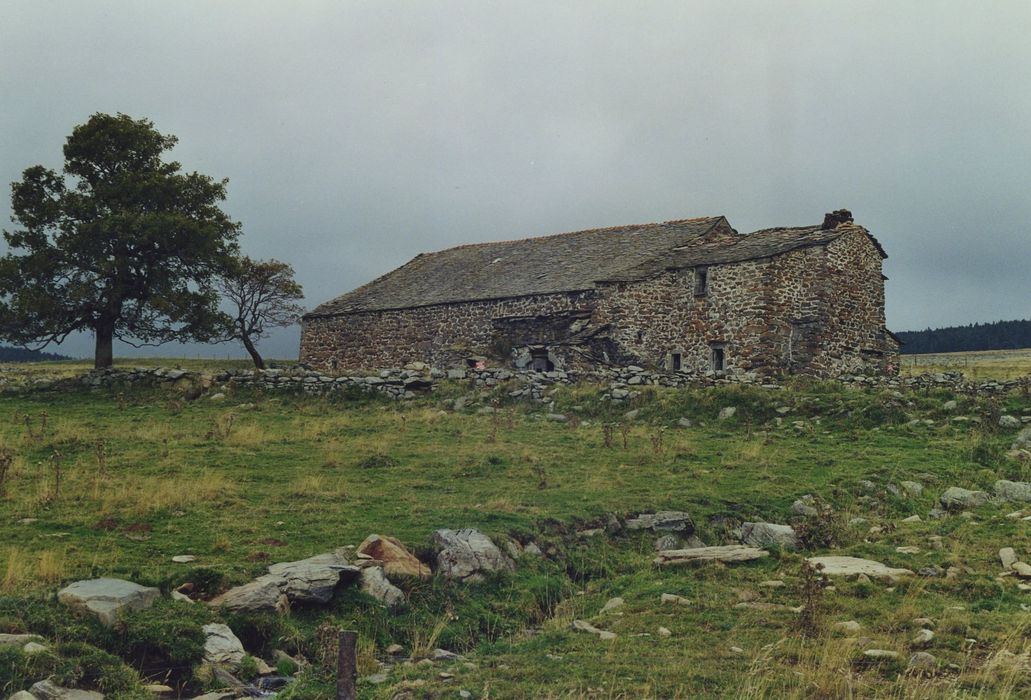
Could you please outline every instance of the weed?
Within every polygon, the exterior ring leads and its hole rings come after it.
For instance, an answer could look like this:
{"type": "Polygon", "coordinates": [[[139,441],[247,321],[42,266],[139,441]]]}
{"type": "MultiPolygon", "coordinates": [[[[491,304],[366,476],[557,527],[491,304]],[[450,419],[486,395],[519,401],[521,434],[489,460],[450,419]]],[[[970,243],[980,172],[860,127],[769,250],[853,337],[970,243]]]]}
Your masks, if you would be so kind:
{"type": "Polygon", "coordinates": [[[10,450],[5,448],[0,450],[0,499],[4,498],[6,494],[7,481],[10,470],[14,460],[14,453],[10,450]]]}
{"type": "Polygon", "coordinates": [[[803,560],[801,567],[801,594],[802,608],[798,623],[803,634],[812,638],[819,634],[822,614],[821,608],[824,591],[831,583],[823,572],[823,564],[812,565],[808,560],[803,560]]]}

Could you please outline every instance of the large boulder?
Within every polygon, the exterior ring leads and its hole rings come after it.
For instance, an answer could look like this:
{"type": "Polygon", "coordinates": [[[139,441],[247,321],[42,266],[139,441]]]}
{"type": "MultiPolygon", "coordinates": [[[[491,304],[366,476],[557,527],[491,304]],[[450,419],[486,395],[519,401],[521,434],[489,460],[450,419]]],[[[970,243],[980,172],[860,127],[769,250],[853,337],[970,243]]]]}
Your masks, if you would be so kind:
{"type": "Polygon", "coordinates": [[[102,693],[77,689],[66,688],[59,686],[48,679],[37,682],[30,687],[29,694],[38,700],[103,700],[104,696],[102,693]]]}
{"type": "Polygon", "coordinates": [[[330,600],[344,573],[354,576],[360,572],[360,568],[350,565],[342,555],[334,552],[314,556],[303,560],[273,564],[268,569],[269,575],[281,580],[280,589],[287,597],[291,603],[325,603],[330,600]]]}
{"type": "Polygon", "coordinates": [[[408,576],[426,578],[432,576],[429,568],[408,551],[400,541],[392,537],[373,534],[367,537],[357,548],[357,553],[366,555],[375,560],[382,562],[384,573],[390,576],[408,576]]]}
{"type": "Polygon", "coordinates": [[[375,566],[371,566],[361,569],[361,590],[367,594],[375,598],[390,608],[398,607],[406,602],[405,594],[387,580],[382,568],[375,566]]]}
{"type": "Polygon", "coordinates": [[[205,624],[202,629],[206,637],[204,647],[204,659],[213,664],[234,668],[239,665],[246,653],[241,642],[227,625],[218,623],[205,624]]]}
{"type": "Polygon", "coordinates": [[[243,613],[262,612],[275,612],[284,613],[289,610],[289,601],[281,589],[283,582],[282,578],[269,575],[264,575],[246,584],[232,588],[210,601],[210,605],[217,607],[224,607],[230,611],[243,613]]]}
{"type": "Polygon", "coordinates": [[[838,575],[847,576],[861,574],[877,578],[894,578],[914,574],[911,570],[899,568],[891,568],[877,561],[848,556],[822,556],[808,558],[807,562],[814,566],[819,566],[824,574],[832,576],[838,575]]]}
{"type": "Polygon", "coordinates": [[[441,529],[433,532],[432,541],[438,550],[437,557],[438,572],[446,577],[468,581],[480,580],[483,573],[515,570],[514,562],[501,551],[486,535],[475,529],[463,529],[457,530],[441,529]]]}
{"type": "Polygon", "coordinates": [[[1016,482],[1005,480],[997,480],[994,485],[995,496],[1002,500],[1024,502],[1031,502],[1031,483],[1027,482],[1016,482]]]}
{"type": "Polygon", "coordinates": [[[90,580],[76,581],[58,592],[58,601],[68,606],[94,614],[104,625],[111,626],[120,612],[128,610],[140,610],[150,607],[160,596],[159,588],[145,587],[129,581],[109,578],[99,578],[90,580]]]}
{"type": "Polygon", "coordinates": [[[939,500],[943,508],[947,510],[961,510],[979,507],[987,504],[992,500],[988,493],[981,491],[973,491],[954,486],[948,488],[941,496],[939,500]]]}
{"type": "Polygon", "coordinates": [[[788,525],[759,522],[744,522],[741,528],[741,541],[745,544],[763,548],[776,547],[791,550],[796,550],[800,547],[795,529],[788,525]]]}

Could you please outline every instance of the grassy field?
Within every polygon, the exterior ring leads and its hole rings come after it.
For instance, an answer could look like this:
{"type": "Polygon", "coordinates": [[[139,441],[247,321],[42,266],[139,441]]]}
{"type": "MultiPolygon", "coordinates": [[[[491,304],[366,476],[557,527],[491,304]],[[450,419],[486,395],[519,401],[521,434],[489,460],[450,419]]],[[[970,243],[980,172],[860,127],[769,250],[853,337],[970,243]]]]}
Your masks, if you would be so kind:
{"type": "Polygon", "coordinates": [[[902,355],[901,370],[904,375],[912,375],[930,372],[961,372],[970,380],[993,379],[1012,379],[1031,375],[1031,349],[1020,350],[1005,350],[907,355],[902,355]]]}
{"type": "MultiPolygon", "coordinates": [[[[0,396],[0,443],[11,455],[0,512],[0,633],[31,631],[65,644],[49,662],[0,651],[0,696],[29,685],[34,673],[75,667],[81,683],[121,697],[139,695],[138,682],[113,670],[86,674],[85,667],[166,673],[187,698],[210,682],[198,668],[197,626],[220,615],[201,606],[167,602],[130,617],[113,631],[68,614],[53,601],[53,592],[69,581],[105,574],[169,589],[187,580],[209,594],[255,577],[271,562],[297,559],[361,541],[368,533],[392,534],[429,560],[429,534],[439,527],[479,527],[494,537],[536,541],[549,556],[521,562],[517,573],[470,586],[438,580],[404,584],[410,605],[391,614],[360,594],[345,590],[328,608],[295,610],[289,618],[226,618],[251,650],[267,656],[277,647],[318,660],[320,623],[359,629],[363,674],[373,674],[386,646],[397,642],[414,654],[440,646],[465,655],[457,663],[396,665],[382,684],[361,683],[364,698],[454,698],[464,689],[474,698],[915,697],[1021,697],[1031,692],[1025,657],[1029,635],[1023,606],[1031,602],[1014,577],[1000,578],[997,550],[1006,545],[1031,560],[1027,522],[1005,516],[1016,507],[988,506],[969,517],[926,518],[938,495],[949,485],[989,489],[996,478],[1031,479],[1031,466],[1004,457],[1014,434],[991,427],[997,414],[1031,415],[1031,399],[1015,393],[999,402],[940,391],[903,395],[807,382],[780,392],[747,387],[647,391],[633,404],[615,408],[599,400],[602,387],[561,387],[549,409],[455,383],[426,398],[402,404],[359,395],[332,399],[228,392],[225,401],[184,401],[173,392],[144,389],[0,396]],[[575,531],[603,521],[606,515],[670,509],[689,511],[707,544],[728,542],[728,530],[743,520],[788,521],[791,501],[810,492],[834,507],[834,514],[813,526],[829,540],[815,550],[864,556],[905,568],[940,567],[940,577],[914,577],[894,585],[844,580],[806,598],[799,554],[779,552],[756,565],[655,569],[653,537],[632,533],[579,538],[575,531]],[[905,672],[916,618],[931,618],[938,672],[922,676],[905,672]],[[585,619],[618,635],[612,642],[569,630],[572,619],[585,619]],[[897,496],[888,487],[907,479],[924,484],[922,497],[897,496]],[[872,663],[860,653],[871,647],[899,651],[899,659],[872,663]],[[863,631],[849,638],[833,633],[833,622],[856,619],[863,631]],[[818,619],[806,628],[790,608],[808,600],[818,619]],[[444,400],[461,396],[476,399],[462,412],[447,411],[444,400]],[[662,592],[684,596],[688,605],[661,604],[662,592]],[[615,595],[626,603],[612,614],[598,612],[615,595]],[[177,553],[198,556],[192,565],[172,564],[177,553]],[[544,420],[545,412],[565,413],[565,424],[544,420]],[[736,406],[734,418],[719,422],[717,412],[736,406]],[[986,418],[983,423],[952,421],[957,415],[986,418]],[[500,406],[494,415],[476,414],[483,406],[500,406]],[[919,553],[899,553],[899,546],[918,546],[919,553]],[[606,445],[605,423],[615,426],[606,445]]],[[[332,676],[316,662],[283,697],[332,698],[332,676]]]]}

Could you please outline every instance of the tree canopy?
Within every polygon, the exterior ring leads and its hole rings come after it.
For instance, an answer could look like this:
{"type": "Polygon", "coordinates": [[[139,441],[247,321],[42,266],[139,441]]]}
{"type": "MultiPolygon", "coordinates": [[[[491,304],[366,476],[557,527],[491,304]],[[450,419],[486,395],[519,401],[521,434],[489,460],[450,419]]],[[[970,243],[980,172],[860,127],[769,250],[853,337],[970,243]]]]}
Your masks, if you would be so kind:
{"type": "Polygon", "coordinates": [[[182,164],[162,158],[178,142],[175,136],[159,134],[150,120],[98,113],[72,131],[63,149],[65,161],[62,174],[38,165],[26,169],[21,180],[12,184],[12,219],[20,228],[2,233],[11,251],[0,260],[0,337],[21,345],[42,347],[78,331],[92,331],[96,339],[96,367],[111,365],[113,338],[135,345],[191,340],[206,341],[224,334],[226,317],[218,311],[218,296],[214,283],[235,257],[240,226],[221,210],[228,182],[194,172],[182,172],[182,164]]]}
{"type": "Polygon", "coordinates": [[[232,322],[228,338],[239,340],[250,355],[257,368],[264,369],[264,361],[256,347],[256,341],[266,335],[269,328],[290,326],[297,322],[304,309],[296,302],[303,298],[302,286],[295,281],[293,268],[289,264],[273,260],[259,261],[243,256],[237,260],[219,280],[218,287],[232,307],[230,311],[232,322]]]}

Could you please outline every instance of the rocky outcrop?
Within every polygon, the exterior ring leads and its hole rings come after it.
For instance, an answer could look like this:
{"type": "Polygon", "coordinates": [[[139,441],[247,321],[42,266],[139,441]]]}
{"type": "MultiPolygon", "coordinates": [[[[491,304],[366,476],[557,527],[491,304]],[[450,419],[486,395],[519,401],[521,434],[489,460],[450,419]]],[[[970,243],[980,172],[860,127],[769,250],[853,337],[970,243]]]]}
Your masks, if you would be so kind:
{"type": "Polygon", "coordinates": [[[658,532],[673,532],[688,536],[694,532],[695,526],[691,517],[688,513],[680,511],[660,511],[655,513],[644,513],[626,520],[626,529],[635,530],[646,529],[658,532]]]}
{"type": "Polygon", "coordinates": [[[993,487],[996,498],[1007,501],[1026,502],[1031,502],[1031,483],[1027,482],[1017,482],[1005,480],[999,480],[995,482],[993,487]]]}
{"type": "Polygon", "coordinates": [[[109,626],[114,623],[119,613],[129,610],[138,610],[150,607],[160,596],[160,589],[141,586],[135,583],[119,579],[101,578],[74,582],[58,592],[58,600],[69,607],[86,611],[96,616],[104,624],[109,626]]]}
{"type": "Polygon", "coordinates": [[[241,642],[227,625],[216,623],[204,625],[202,629],[206,637],[204,647],[204,659],[210,663],[235,669],[239,665],[246,653],[241,642]]]}
{"type": "Polygon", "coordinates": [[[808,558],[807,562],[813,566],[820,568],[822,573],[831,576],[853,576],[864,575],[876,578],[895,578],[914,574],[911,570],[900,568],[891,568],[877,561],[848,556],[822,556],[808,558]]]}
{"type": "Polygon", "coordinates": [[[408,551],[400,541],[392,537],[373,534],[367,537],[357,548],[357,553],[368,556],[372,559],[382,563],[384,573],[390,576],[409,576],[423,578],[428,578],[432,575],[429,567],[421,562],[412,554],[408,551]]]}
{"type": "Polygon", "coordinates": [[[232,588],[210,601],[210,605],[214,607],[223,607],[234,612],[275,612],[284,613],[289,610],[289,601],[281,589],[284,580],[277,577],[266,575],[258,578],[246,584],[232,588]]]}
{"type": "Polygon", "coordinates": [[[479,580],[484,573],[515,570],[514,562],[499,549],[486,535],[475,529],[463,529],[459,530],[441,529],[433,532],[432,541],[438,550],[437,557],[438,573],[446,577],[467,581],[479,580]]]}
{"type": "Polygon", "coordinates": [[[291,603],[313,603],[324,604],[330,600],[343,575],[356,576],[359,572],[358,567],[351,566],[342,554],[334,552],[317,555],[303,560],[273,564],[268,568],[269,576],[279,581],[280,590],[291,603]]]}
{"type": "Polygon", "coordinates": [[[763,548],[772,547],[778,547],[790,550],[796,550],[800,547],[795,529],[788,525],[759,522],[744,522],[741,527],[741,541],[745,544],[763,548]]]}

